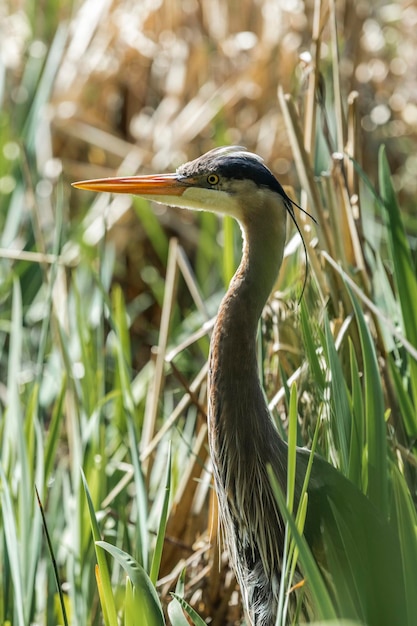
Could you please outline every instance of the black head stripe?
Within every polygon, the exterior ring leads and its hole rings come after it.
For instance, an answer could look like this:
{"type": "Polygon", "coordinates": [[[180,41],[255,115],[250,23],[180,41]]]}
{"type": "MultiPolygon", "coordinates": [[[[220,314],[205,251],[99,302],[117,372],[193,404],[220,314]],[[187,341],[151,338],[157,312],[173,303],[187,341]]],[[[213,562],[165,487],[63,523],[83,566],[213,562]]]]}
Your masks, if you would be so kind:
{"type": "Polygon", "coordinates": [[[270,170],[260,161],[254,159],[249,156],[230,156],[219,160],[217,164],[216,171],[222,176],[229,179],[247,180],[251,180],[259,187],[266,187],[284,196],[286,195],[282,187],[270,170]]]}
{"type": "Polygon", "coordinates": [[[181,166],[177,171],[178,175],[186,177],[211,173],[216,173],[222,177],[231,180],[251,180],[259,187],[263,187],[271,189],[285,198],[287,197],[282,187],[270,170],[264,164],[261,158],[257,155],[250,153],[245,148],[237,147],[226,147],[214,149],[195,160],[181,166]]]}

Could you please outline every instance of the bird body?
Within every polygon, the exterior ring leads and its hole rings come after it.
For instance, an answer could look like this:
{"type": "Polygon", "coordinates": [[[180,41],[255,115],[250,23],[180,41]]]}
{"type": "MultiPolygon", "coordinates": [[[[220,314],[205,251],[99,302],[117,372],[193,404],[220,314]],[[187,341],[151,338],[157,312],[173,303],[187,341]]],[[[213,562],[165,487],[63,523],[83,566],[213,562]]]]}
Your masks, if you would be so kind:
{"type": "Polygon", "coordinates": [[[276,613],[284,534],[283,525],[267,472],[267,465],[272,463],[277,476],[286,480],[286,450],[271,420],[259,379],[256,355],[256,337],[259,318],[277,277],[281,263],[285,238],[286,212],[285,199],[274,192],[259,189],[259,207],[251,207],[253,215],[242,212],[238,219],[242,227],[244,245],[241,263],[220,306],[211,340],[209,367],[209,441],[221,519],[228,549],[249,613],[256,624],[269,624],[276,613]],[[258,220],[259,228],[255,230],[250,228],[253,219],[258,220]]]}
{"type": "MultiPolygon", "coordinates": [[[[222,528],[230,556],[252,624],[258,626],[275,626],[284,542],[284,526],[268,475],[268,466],[272,468],[284,493],[287,481],[287,444],[280,438],[268,409],[258,375],[256,340],[259,317],[278,275],[282,261],[288,213],[294,220],[292,203],[277,180],[259,157],[240,147],[227,147],[214,150],[180,167],[175,174],[85,181],[74,186],[93,190],[136,194],[167,204],[189,209],[209,211],[233,216],[240,223],[243,239],[242,259],[220,306],[210,344],[209,381],[209,441],[222,528]]],[[[305,535],[313,552],[323,554],[323,534],[337,538],[336,530],[341,521],[352,528],[352,542],[365,556],[369,541],[369,532],[384,533],[385,529],[365,496],[325,461],[315,456],[308,489],[308,502],[305,535]],[[376,520],[372,530],[356,522],[361,513],[376,520]]],[[[297,449],[295,507],[299,500],[309,458],[308,450],[297,449]]],[[[371,625],[393,624],[397,609],[395,604],[377,620],[372,617],[382,613],[371,603],[362,610],[371,625]]],[[[394,560],[389,557],[380,564],[388,585],[381,592],[388,594],[389,572],[383,568],[393,566],[394,560]]]]}

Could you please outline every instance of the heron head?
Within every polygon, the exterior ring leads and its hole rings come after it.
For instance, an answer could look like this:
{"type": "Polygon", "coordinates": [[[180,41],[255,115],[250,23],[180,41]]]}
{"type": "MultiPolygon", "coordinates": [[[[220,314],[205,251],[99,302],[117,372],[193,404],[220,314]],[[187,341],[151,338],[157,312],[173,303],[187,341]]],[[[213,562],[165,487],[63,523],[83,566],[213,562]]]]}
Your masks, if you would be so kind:
{"type": "Polygon", "coordinates": [[[231,146],[213,149],[200,157],[179,167],[175,173],[157,175],[122,177],[90,180],[73,183],[75,187],[99,192],[126,193],[142,196],[167,205],[194,210],[203,210],[232,216],[241,221],[245,221],[245,213],[261,211],[267,200],[274,198],[287,208],[291,202],[282,187],[272,173],[264,164],[261,158],[242,147],[231,146]]]}

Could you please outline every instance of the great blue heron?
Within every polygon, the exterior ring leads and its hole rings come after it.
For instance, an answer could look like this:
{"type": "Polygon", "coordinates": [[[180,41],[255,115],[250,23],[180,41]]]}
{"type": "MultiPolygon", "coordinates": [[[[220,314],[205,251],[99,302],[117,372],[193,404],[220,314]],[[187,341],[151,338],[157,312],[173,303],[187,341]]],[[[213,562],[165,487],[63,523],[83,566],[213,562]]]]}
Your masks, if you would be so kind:
{"type": "MultiPolygon", "coordinates": [[[[211,340],[209,371],[209,441],[222,526],[229,553],[251,621],[258,626],[274,626],[276,618],[284,540],[284,526],[268,474],[268,466],[272,467],[282,489],[286,491],[287,469],[287,445],[278,434],[267,406],[258,375],[256,337],[259,318],[276,280],[282,261],[288,212],[294,218],[292,202],[261,158],[241,147],[224,147],[213,150],[178,168],[177,173],[91,180],[74,183],[76,187],[96,191],[137,194],[161,203],[187,209],[202,210],[233,216],[240,224],[243,235],[243,252],[241,262],[221,303],[211,340]]],[[[315,456],[308,488],[308,505],[304,533],[314,554],[321,563],[326,557],[326,535],[337,537],[337,529],[342,522],[350,531],[351,545],[339,546],[337,550],[357,550],[364,563],[364,580],[360,582],[369,590],[367,606],[358,608],[358,612],[368,623],[380,626],[397,624],[398,606],[394,600],[389,600],[394,572],[394,545],[387,545],[387,555],[375,558],[381,542],[376,540],[376,535],[391,538],[366,497],[327,462],[315,456]],[[382,576],[373,570],[366,570],[370,562],[378,563],[382,576]],[[371,526],[363,522],[373,519],[371,526]]],[[[309,457],[307,449],[297,449],[295,499],[299,500],[309,457]]],[[[352,572],[345,572],[353,588],[358,581],[351,581],[352,572]]]]}

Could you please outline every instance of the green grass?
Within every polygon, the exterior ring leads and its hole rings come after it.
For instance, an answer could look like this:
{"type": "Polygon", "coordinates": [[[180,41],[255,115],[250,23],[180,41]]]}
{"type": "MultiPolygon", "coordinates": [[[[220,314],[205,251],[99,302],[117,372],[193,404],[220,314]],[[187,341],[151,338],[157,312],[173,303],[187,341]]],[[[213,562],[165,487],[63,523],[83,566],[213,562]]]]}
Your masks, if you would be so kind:
{"type": "MultiPolygon", "coordinates": [[[[309,445],[358,485],[389,523],[397,544],[403,582],[397,624],[413,625],[417,611],[416,469],[417,465],[417,291],[415,241],[416,226],[406,193],[396,193],[400,172],[391,175],[389,162],[403,158],[391,140],[371,158],[357,138],[361,120],[356,100],[347,101],[335,43],[343,59],[345,33],[335,33],[336,16],[315,5],[330,32],[313,19],[313,34],[330,52],[321,59],[323,76],[341,77],[342,88],[324,103],[335,145],[344,148],[349,137],[347,157],[333,160],[325,140],[313,71],[306,89],[287,96],[277,84],[294,84],[298,61],[282,63],[282,77],[265,70],[264,60],[277,54],[262,37],[262,24],[254,19],[252,2],[243,2],[231,21],[225,11],[224,47],[202,21],[191,55],[198,67],[187,61],[180,109],[176,113],[171,82],[162,85],[159,72],[137,78],[135,84],[150,84],[144,101],[137,105],[141,118],[140,131],[152,126],[150,137],[160,137],[161,127],[171,129],[173,145],[162,147],[144,134],[135,148],[113,131],[107,107],[121,85],[85,69],[116,55],[127,86],[129,57],[111,47],[116,27],[101,5],[93,15],[96,33],[74,45],[78,13],[78,6],[49,2],[46,20],[27,2],[28,30],[19,49],[18,69],[6,68],[0,87],[0,476],[0,624],[64,624],[64,611],[70,625],[186,624],[185,614],[198,626],[207,618],[220,625],[242,620],[241,603],[217,534],[216,509],[208,462],[206,414],[206,365],[210,322],[238,259],[239,229],[229,220],[223,227],[215,216],[157,212],[139,198],[133,202],[134,213],[128,214],[129,202],[70,191],[69,181],[117,171],[168,169],[167,151],[175,161],[194,156],[221,141],[238,140],[265,155],[272,168],[282,156],[294,163],[303,206],[317,218],[317,227],[300,213],[299,220],[308,247],[309,279],[301,304],[297,305],[304,278],[303,251],[291,230],[283,268],[261,324],[260,348],[262,377],[278,427],[294,452],[296,445],[309,445]],[[258,35],[257,55],[245,66],[245,57],[224,57],[221,49],[233,50],[230,32],[255,29],[258,35]],[[35,484],[42,504],[65,606],[60,605],[53,564],[46,542],[35,484]],[[207,71],[214,59],[229,80],[214,93],[207,71]],[[263,98],[247,98],[256,74],[263,98]],[[31,45],[41,36],[46,45],[31,45]],[[122,223],[113,227],[116,214],[122,223]],[[187,120],[181,113],[189,105],[187,120]]],[[[289,455],[288,498],[276,493],[287,524],[286,563],[279,621],[283,623],[294,593],[299,605],[305,594],[315,600],[317,620],[346,625],[362,623],[367,585],[359,555],[341,519],[337,530],[345,543],[355,587],[339,589],[339,563],[330,541],[326,549],[337,591],[330,593],[301,533],[309,496],[302,500],[299,512],[291,510],[295,455],[289,455]],[[292,590],[296,562],[306,579],[304,587],[292,590]]],[[[160,73],[167,64],[164,38],[176,19],[165,2],[153,27],[160,73]]],[[[381,143],[376,131],[368,138],[372,145],[381,143]]],[[[374,586],[387,584],[375,575],[374,586]]],[[[135,70],[142,72],[144,55],[135,70]]]]}

